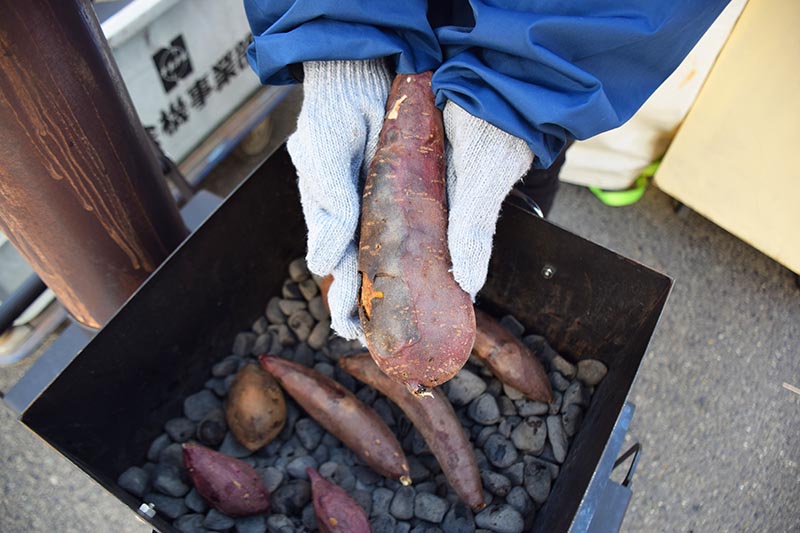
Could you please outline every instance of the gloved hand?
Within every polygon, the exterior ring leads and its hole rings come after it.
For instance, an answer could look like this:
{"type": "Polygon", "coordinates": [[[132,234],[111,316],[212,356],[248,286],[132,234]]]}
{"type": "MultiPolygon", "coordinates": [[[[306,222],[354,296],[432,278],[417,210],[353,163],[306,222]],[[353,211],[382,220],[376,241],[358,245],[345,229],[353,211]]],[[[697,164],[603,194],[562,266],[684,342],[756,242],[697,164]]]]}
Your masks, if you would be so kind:
{"type": "Polygon", "coordinates": [[[534,155],[523,140],[505,132],[485,121],[470,114],[451,100],[445,105],[443,118],[447,143],[447,189],[449,206],[448,243],[452,261],[454,278],[473,299],[486,280],[495,228],[502,202],[513,186],[526,172],[531,165],[534,155]]]}
{"type": "Polygon", "coordinates": [[[333,329],[343,338],[364,340],[356,306],[359,284],[357,264],[357,244],[354,240],[360,214],[360,189],[375,151],[384,116],[384,110],[393,76],[382,59],[369,60],[304,62],[304,98],[295,133],[288,140],[287,147],[298,174],[298,184],[308,232],[306,260],[310,271],[321,276],[333,274],[334,280],[327,294],[333,329]]]}

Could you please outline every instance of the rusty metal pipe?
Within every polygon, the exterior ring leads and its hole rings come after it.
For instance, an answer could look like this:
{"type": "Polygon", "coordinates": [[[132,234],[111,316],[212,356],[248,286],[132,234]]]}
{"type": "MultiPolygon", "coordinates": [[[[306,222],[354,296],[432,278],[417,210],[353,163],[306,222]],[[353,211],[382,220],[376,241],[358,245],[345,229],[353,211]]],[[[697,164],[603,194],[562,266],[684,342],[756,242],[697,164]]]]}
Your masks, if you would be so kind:
{"type": "Polygon", "coordinates": [[[125,88],[91,5],[85,0],[38,0],[27,2],[0,0],[0,193],[0,228],[75,318],[86,327],[98,328],[105,322],[188,233],[161,175],[160,167],[125,88]]]}

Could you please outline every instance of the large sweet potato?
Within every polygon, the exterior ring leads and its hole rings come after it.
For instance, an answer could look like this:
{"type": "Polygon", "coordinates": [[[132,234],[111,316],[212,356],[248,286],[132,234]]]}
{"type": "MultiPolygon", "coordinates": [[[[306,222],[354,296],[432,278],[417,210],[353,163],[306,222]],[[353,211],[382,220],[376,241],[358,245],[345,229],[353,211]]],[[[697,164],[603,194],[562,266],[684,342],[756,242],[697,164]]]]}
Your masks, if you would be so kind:
{"type": "Polygon", "coordinates": [[[395,79],[387,103],[387,111],[376,152],[369,169],[363,194],[360,230],[359,265],[362,281],[359,303],[359,312],[369,351],[381,370],[416,394],[443,383],[455,375],[468,359],[474,341],[475,321],[470,299],[453,278],[447,239],[447,220],[444,137],[441,113],[435,106],[430,84],[431,72],[414,75],[399,74],[395,79]]]}
{"type": "Polygon", "coordinates": [[[475,354],[485,363],[494,376],[502,382],[513,387],[521,392],[530,399],[549,403],[553,401],[553,392],[547,375],[542,365],[532,352],[520,341],[491,316],[476,308],[477,332],[473,350],[475,354]]]}
{"type": "Polygon", "coordinates": [[[406,415],[419,432],[438,461],[449,483],[462,500],[475,510],[482,509],[485,505],[481,480],[473,448],[453,408],[445,394],[437,394],[425,397],[415,396],[398,383],[390,379],[379,370],[368,354],[358,354],[339,359],[339,364],[345,371],[360,381],[379,391],[395,403],[406,415]]]}
{"type": "Polygon", "coordinates": [[[339,439],[365,463],[381,475],[398,480],[406,486],[411,483],[409,466],[402,448],[394,435],[374,410],[364,404],[353,394],[337,382],[310,368],[270,355],[261,355],[259,359],[263,368],[275,377],[287,393],[312,417],[324,428],[339,439]]]}

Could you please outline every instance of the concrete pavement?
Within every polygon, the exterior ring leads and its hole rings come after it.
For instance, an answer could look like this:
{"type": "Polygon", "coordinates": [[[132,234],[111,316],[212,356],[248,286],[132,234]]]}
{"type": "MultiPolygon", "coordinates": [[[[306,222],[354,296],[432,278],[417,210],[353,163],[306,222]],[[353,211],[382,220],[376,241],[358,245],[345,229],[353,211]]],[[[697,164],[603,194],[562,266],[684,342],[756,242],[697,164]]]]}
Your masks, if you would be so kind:
{"type": "MultiPolygon", "coordinates": [[[[780,387],[783,381],[800,386],[800,293],[793,274],[693,212],[674,214],[669,197],[652,187],[636,206],[612,209],[601,205],[586,189],[564,185],[555,205],[551,219],[572,231],[674,277],[677,283],[647,355],[630,399],[638,406],[628,440],[639,440],[645,449],[633,483],[634,496],[623,526],[624,531],[799,531],[800,519],[800,397],[780,387]]],[[[11,412],[0,406],[0,492],[0,532],[149,532],[129,510],[13,420],[11,412]]],[[[0,389],[7,390],[29,363],[0,370],[0,389]]]]}

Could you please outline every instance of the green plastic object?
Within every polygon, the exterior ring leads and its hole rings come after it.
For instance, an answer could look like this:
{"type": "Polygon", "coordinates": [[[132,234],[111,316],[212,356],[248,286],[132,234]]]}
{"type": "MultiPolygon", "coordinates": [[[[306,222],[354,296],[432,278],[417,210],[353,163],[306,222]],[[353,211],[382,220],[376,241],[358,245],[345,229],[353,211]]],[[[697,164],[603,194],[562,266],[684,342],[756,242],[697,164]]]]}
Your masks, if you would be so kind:
{"type": "Polygon", "coordinates": [[[631,205],[637,202],[641,199],[649,184],[649,179],[653,177],[660,164],[660,160],[647,166],[636,179],[632,187],[628,189],[615,191],[608,191],[595,187],[589,187],[589,190],[602,202],[606,205],[614,207],[618,207],[631,205]]]}

